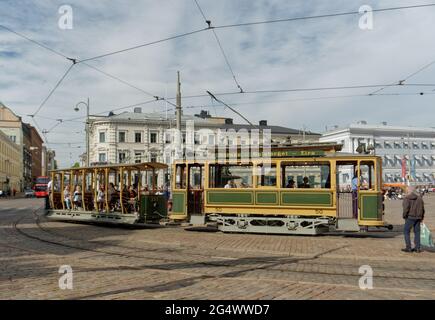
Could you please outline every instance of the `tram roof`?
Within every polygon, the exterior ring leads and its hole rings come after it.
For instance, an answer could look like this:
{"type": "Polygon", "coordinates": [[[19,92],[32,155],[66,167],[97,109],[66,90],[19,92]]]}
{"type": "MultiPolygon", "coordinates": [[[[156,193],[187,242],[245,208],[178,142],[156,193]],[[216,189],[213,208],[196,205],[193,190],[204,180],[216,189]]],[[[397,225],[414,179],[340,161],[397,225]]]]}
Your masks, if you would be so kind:
{"type": "Polygon", "coordinates": [[[69,171],[74,170],[72,171],[83,170],[88,170],[101,169],[110,168],[114,169],[127,168],[146,171],[155,169],[156,170],[169,168],[166,164],[157,162],[142,162],[144,163],[124,164],[117,164],[99,165],[86,167],[66,168],[53,170],[49,170],[49,172],[54,172],[69,171]]]}

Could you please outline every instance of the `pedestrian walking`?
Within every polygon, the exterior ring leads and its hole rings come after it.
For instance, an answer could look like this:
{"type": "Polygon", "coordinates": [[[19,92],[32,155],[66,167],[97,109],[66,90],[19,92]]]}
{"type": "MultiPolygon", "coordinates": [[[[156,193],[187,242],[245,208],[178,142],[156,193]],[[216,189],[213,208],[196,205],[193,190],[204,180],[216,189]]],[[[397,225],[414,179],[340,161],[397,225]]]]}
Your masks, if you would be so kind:
{"type": "Polygon", "coordinates": [[[47,192],[45,198],[45,209],[48,210],[50,209],[50,205],[52,194],[52,190],[53,182],[51,179],[47,184],[47,192]]]}
{"type": "Polygon", "coordinates": [[[421,196],[417,195],[415,191],[415,187],[409,185],[407,194],[403,200],[403,217],[405,220],[404,231],[404,235],[406,247],[401,251],[408,252],[421,252],[420,241],[420,225],[423,221],[425,212],[424,203],[421,196]],[[414,242],[415,246],[412,250],[410,236],[411,228],[415,229],[414,230],[414,242]]]}

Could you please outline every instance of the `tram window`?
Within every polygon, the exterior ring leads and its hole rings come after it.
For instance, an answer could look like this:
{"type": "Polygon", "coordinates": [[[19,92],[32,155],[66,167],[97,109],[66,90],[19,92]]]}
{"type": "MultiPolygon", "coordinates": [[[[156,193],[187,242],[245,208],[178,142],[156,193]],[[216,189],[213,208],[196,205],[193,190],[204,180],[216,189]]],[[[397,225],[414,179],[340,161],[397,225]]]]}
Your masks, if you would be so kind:
{"type": "Polygon", "coordinates": [[[252,165],[221,165],[218,164],[214,165],[210,165],[209,172],[209,188],[252,188],[252,165]]]}
{"type": "Polygon", "coordinates": [[[360,163],[360,190],[373,190],[374,188],[375,183],[374,178],[374,162],[370,161],[365,161],[360,163]]]}
{"type": "Polygon", "coordinates": [[[318,163],[320,162],[294,162],[290,163],[286,163],[282,164],[281,168],[282,176],[282,188],[314,188],[316,189],[323,188],[329,189],[331,187],[330,166],[329,162],[318,163]]]}
{"type": "Polygon", "coordinates": [[[203,166],[190,166],[189,169],[189,187],[193,189],[201,189],[204,184],[203,166]]]}
{"type": "Polygon", "coordinates": [[[176,189],[185,189],[186,187],[186,165],[176,165],[176,169],[175,178],[176,179],[175,183],[176,189]]]}
{"type": "Polygon", "coordinates": [[[276,175],[276,165],[271,163],[269,167],[261,165],[257,165],[257,174],[258,172],[257,181],[257,187],[262,186],[272,187],[276,187],[277,180],[276,175]]]}

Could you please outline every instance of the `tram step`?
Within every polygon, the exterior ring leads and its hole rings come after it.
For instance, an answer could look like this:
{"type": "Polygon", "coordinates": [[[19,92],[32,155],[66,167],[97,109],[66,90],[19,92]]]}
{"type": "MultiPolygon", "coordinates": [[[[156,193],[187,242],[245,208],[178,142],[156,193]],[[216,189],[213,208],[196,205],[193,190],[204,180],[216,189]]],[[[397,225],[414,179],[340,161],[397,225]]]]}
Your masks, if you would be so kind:
{"type": "Polygon", "coordinates": [[[360,228],[358,224],[358,220],[356,219],[338,219],[337,224],[337,230],[344,231],[360,231],[360,228]]]}
{"type": "Polygon", "coordinates": [[[205,225],[205,215],[191,215],[190,218],[190,224],[193,225],[205,225]]]}

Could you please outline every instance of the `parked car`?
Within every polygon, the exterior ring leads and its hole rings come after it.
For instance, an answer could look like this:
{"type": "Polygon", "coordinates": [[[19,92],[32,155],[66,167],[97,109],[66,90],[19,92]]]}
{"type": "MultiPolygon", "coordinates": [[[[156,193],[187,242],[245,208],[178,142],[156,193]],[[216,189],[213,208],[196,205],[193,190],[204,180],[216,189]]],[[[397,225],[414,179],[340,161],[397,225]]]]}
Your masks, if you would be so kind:
{"type": "Polygon", "coordinates": [[[28,197],[32,198],[35,197],[35,191],[31,189],[25,189],[24,192],[26,198],[28,197]]]}

